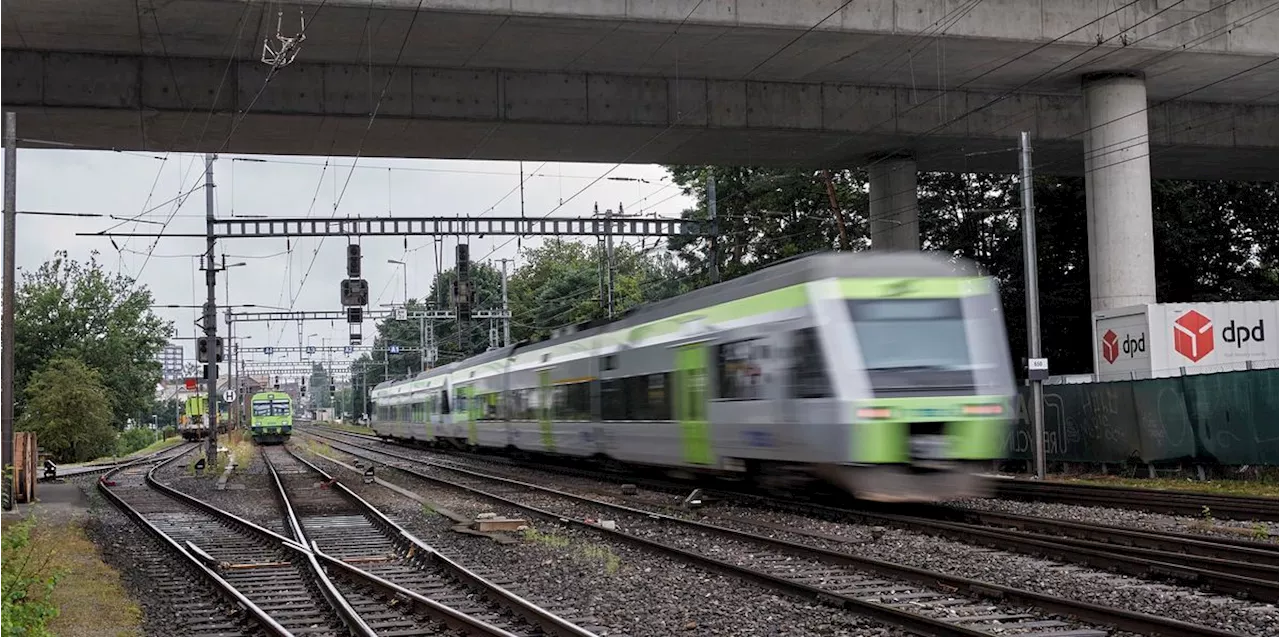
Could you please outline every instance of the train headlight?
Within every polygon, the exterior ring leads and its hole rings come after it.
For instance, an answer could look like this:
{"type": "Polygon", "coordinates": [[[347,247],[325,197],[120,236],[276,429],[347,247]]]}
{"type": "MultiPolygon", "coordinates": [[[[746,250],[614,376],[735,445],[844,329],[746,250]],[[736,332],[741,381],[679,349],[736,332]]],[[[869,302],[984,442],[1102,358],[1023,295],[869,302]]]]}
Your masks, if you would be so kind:
{"type": "Polygon", "coordinates": [[[965,405],[962,410],[965,415],[997,416],[1002,414],[1004,410],[1002,405],[996,404],[985,404],[981,405],[965,405]]]}
{"type": "Polygon", "coordinates": [[[857,419],[865,420],[886,419],[891,417],[892,413],[889,408],[877,407],[870,407],[866,408],[859,408],[856,413],[857,419]]]}

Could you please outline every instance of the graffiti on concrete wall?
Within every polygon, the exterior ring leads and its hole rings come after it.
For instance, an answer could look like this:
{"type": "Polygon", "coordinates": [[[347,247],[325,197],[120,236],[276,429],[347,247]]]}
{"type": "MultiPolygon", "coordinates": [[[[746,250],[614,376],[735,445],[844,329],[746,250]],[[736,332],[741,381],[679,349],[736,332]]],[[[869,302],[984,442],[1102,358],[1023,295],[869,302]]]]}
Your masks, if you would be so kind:
{"type": "MultiPolygon", "coordinates": [[[[1154,462],[1181,460],[1234,465],[1277,465],[1277,369],[1194,375],[1159,379],[1045,386],[1045,441],[1048,461],[1090,462],[1154,462]]],[[[1034,440],[1028,413],[1029,388],[1019,391],[1017,421],[1004,442],[1006,458],[1030,458],[1034,440]]]]}

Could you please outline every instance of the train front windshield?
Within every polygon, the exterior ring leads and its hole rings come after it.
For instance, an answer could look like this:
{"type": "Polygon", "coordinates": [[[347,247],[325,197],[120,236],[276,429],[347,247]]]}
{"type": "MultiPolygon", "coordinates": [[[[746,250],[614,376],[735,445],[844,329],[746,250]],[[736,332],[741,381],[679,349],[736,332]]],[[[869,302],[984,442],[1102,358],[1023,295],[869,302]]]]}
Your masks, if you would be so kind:
{"type": "Polygon", "coordinates": [[[252,405],[254,417],[285,416],[290,415],[290,406],[288,402],[274,401],[254,401],[252,405]]]}
{"type": "Polygon", "coordinates": [[[917,394],[931,390],[976,392],[1011,381],[1007,349],[1002,331],[1002,319],[991,295],[974,297],[926,299],[860,299],[847,301],[864,364],[874,391],[879,394],[908,393],[917,394]]]}

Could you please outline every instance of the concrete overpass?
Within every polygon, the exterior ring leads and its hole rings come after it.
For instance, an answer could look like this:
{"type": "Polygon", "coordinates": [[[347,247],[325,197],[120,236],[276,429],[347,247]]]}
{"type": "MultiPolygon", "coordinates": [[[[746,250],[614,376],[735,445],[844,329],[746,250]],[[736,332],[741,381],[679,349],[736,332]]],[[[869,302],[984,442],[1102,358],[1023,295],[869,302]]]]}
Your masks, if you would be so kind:
{"type": "Polygon", "coordinates": [[[1014,171],[1018,131],[1032,130],[1039,171],[1088,176],[1093,263],[1104,271],[1137,271],[1117,283],[1094,279],[1095,306],[1108,307],[1153,300],[1149,179],[1155,177],[1275,179],[1277,172],[1277,3],[1265,0],[1118,0],[788,0],[304,0],[289,5],[225,0],[8,0],[3,6],[3,102],[21,114],[22,137],[87,146],[137,149],[462,158],[870,167],[874,244],[915,247],[915,170],[1014,171]],[[299,13],[309,17],[298,59],[266,80],[269,67],[260,61],[263,37],[273,36],[280,9],[285,36],[299,32],[299,13]]]}

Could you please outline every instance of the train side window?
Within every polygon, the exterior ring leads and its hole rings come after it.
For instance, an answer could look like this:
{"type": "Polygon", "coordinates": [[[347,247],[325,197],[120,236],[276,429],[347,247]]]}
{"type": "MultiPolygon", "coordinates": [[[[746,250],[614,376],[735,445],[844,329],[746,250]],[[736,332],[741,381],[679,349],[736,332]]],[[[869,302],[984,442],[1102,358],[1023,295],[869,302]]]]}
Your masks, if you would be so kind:
{"type": "Polygon", "coordinates": [[[793,333],[790,393],[795,398],[823,398],[832,396],[832,391],[818,337],[816,328],[802,328],[793,333]]]}
{"type": "Polygon", "coordinates": [[[729,400],[758,400],[763,398],[762,368],[760,362],[767,354],[767,347],[756,343],[759,339],[747,339],[718,345],[717,350],[717,398],[729,400]]]}
{"type": "Polygon", "coordinates": [[[600,382],[600,400],[602,420],[611,421],[627,420],[627,398],[624,386],[625,379],[605,379],[600,382]]]}
{"type": "Polygon", "coordinates": [[[647,396],[651,420],[671,420],[671,407],[668,377],[668,373],[655,373],[647,376],[647,396]]]}

